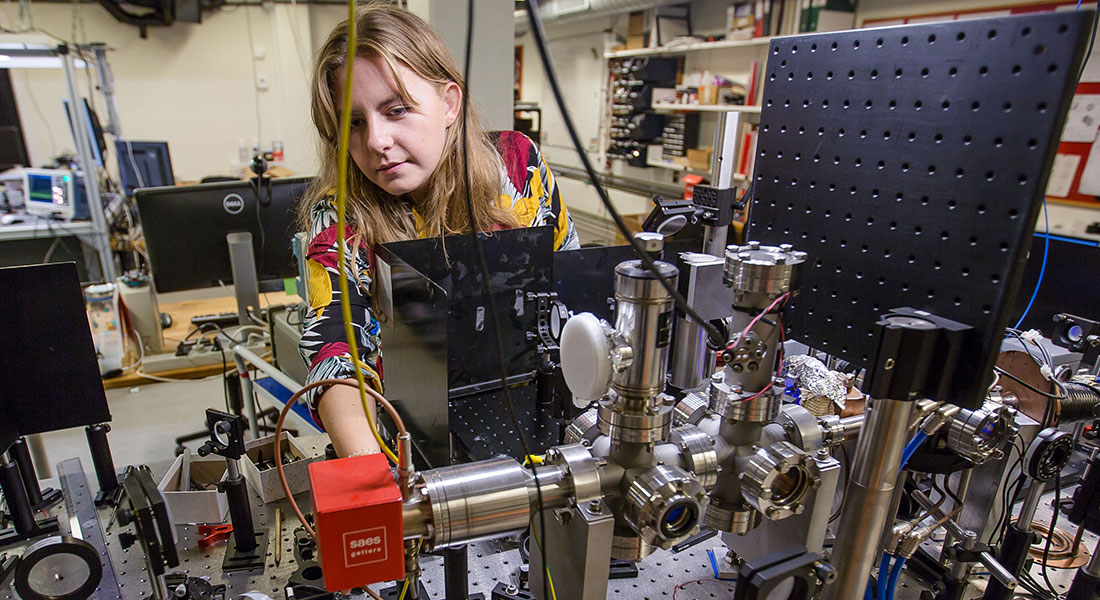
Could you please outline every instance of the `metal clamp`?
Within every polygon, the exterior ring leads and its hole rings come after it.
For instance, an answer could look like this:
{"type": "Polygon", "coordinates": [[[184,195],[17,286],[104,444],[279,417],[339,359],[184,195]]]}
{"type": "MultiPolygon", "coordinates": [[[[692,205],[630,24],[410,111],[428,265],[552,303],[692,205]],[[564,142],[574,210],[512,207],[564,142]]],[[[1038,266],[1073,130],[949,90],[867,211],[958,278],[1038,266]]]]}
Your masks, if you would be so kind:
{"type": "Polygon", "coordinates": [[[601,500],[602,496],[601,483],[598,462],[584,445],[577,443],[550,448],[546,453],[545,461],[550,464],[560,466],[567,477],[572,481],[574,499],[577,504],[581,504],[601,500]]]}
{"type": "Polygon", "coordinates": [[[715,441],[712,437],[694,425],[684,425],[671,430],[669,440],[680,448],[680,452],[685,467],[704,487],[709,489],[714,486],[718,478],[719,470],[715,441]]]}

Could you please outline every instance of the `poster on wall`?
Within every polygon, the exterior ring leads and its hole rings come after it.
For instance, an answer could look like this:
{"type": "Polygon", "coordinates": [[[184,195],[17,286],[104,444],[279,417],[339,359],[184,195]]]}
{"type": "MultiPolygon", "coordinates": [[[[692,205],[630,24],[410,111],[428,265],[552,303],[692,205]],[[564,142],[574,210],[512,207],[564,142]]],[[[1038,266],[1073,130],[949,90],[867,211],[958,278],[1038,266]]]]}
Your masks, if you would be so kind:
{"type": "Polygon", "coordinates": [[[1091,143],[1096,139],[1098,128],[1100,124],[1100,95],[1092,94],[1077,94],[1074,98],[1067,116],[1061,139],[1064,142],[1082,142],[1091,143]]]}

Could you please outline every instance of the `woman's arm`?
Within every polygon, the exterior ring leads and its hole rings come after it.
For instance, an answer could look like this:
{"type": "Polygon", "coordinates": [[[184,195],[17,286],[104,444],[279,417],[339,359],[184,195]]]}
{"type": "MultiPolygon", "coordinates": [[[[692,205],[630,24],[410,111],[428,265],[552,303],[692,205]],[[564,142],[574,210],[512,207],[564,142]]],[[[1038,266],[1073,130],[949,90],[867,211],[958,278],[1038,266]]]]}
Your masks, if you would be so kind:
{"type": "MultiPolygon", "coordinates": [[[[325,424],[338,456],[346,457],[380,452],[379,444],[372,434],[362,402],[359,389],[336,384],[325,391],[317,401],[317,409],[321,421],[325,424]]],[[[371,410],[371,419],[376,418],[376,402],[368,395],[367,402],[371,410]]]]}
{"type": "MultiPolygon", "coordinates": [[[[335,208],[330,200],[323,200],[313,209],[309,248],[306,253],[308,275],[309,307],[303,319],[303,334],[299,348],[310,369],[305,384],[326,379],[354,380],[355,374],[346,337],[339,287],[341,278],[347,279],[348,303],[351,309],[351,323],[360,356],[362,373],[367,384],[379,392],[382,388],[380,373],[380,328],[371,305],[371,274],[365,248],[350,253],[343,269],[339,267],[335,208]]],[[[329,432],[338,455],[345,456],[355,453],[379,452],[379,448],[371,432],[358,391],[350,386],[334,386],[304,395],[303,401],[311,408],[315,421],[329,432]]],[[[374,400],[368,396],[368,405],[374,418],[374,400]]]]}

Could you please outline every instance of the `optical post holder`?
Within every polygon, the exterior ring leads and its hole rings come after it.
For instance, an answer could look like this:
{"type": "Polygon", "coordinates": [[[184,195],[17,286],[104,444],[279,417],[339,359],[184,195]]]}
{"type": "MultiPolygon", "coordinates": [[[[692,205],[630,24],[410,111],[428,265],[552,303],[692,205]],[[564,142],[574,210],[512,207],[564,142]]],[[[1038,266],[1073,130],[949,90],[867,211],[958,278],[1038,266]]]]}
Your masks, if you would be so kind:
{"type": "Polygon", "coordinates": [[[233,527],[234,545],[227,548],[223,564],[223,571],[263,569],[265,562],[267,539],[262,532],[256,532],[251,513],[247,486],[239,470],[238,461],[245,454],[244,435],[245,423],[243,417],[208,408],[206,412],[210,439],[197,450],[200,456],[215,454],[226,458],[227,476],[219,485],[226,495],[233,527]]]}

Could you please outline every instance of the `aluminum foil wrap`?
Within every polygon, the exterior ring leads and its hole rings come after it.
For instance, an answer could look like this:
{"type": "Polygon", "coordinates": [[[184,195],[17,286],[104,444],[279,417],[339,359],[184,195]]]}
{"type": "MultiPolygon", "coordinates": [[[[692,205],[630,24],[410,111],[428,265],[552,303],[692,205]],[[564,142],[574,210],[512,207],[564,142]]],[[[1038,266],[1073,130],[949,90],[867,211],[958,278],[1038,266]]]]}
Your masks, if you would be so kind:
{"type": "Polygon", "coordinates": [[[845,376],[837,372],[829,370],[820,360],[806,355],[796,355],[786,359],[787,374],[796,380],[796,385],[800,391],[802,406],[816,416],[836,414],[844,409],[847,395],[847,380],[845,376]]]}

